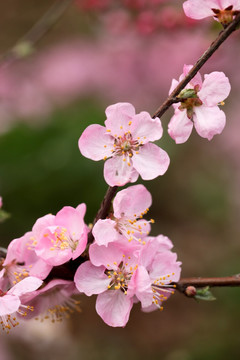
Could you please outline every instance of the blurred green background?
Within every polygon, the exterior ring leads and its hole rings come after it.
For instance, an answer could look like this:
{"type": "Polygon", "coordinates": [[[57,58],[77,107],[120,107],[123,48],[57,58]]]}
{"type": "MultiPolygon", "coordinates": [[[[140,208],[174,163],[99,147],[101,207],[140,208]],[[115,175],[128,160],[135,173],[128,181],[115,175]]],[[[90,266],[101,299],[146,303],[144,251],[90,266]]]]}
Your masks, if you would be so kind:
{"type": "MultiPolygon", "coordinates": [[[[82,312],[59,324],[31,322],[22,324],[7,336],[1,334],[0,341],[2,352],[0,360],[31,359],[42,359],[45,355],[50,359],[97,359],[142,359],[183,360],[211,360],[240,359],[239,343],[240,289],[227,288],[213,290],[218,301],[198,303],[177,293],[165,304],[163,312],[141,313],[139,305],[135,305],[126,328],[122,329],[111,328],[104,324],[94,310],[95,298],[80,297],[82,312]]],[[[239,273],[239,232],[239,185],[238,138],[234,144],[230,141],[239,128],[230,119],[225,133],[209,142],[193,133],[188,142],[177,146],[166,133],[159,143],[170,155],[171,165],[165,175],[150,182],[142,182],[152,192],[153,202],[149,216],[155,219],[152,235],[165,234],[173,241],[179,260],[183,262],[182,277],[199,276],[225,276],[239,273]]],[[[102,123],[105,119],[104,110],[108,104],[107,99],[95,94],[91,96],[87,93],[73,99],[63,106],[53,106],[51,111],[41,119],[16,117],[10,128],[0,134],[0,194],[3,198],[3,208],[12,215],[7,221],[1,224],[0,246],[7,247],[8,243],[31,229],[37,218],[48,213],[54,214],[66,205],[75,206],[84,201],[87,205],[86,223],[92,222],[107,188],[102,175],[103,162],[94,162],[82,157],[77,146],[78,139],[84,129],[91,123],[102,123]]],[[[53,2],[46,0],[40,2],[12,0],[0,4],[1,19],[0,24],[0,49],[3,53],[15,43],[40,18],[53,2]]],[[[96,15],[87,14],[72,6],[48,35],[41,40],[33,57],[20,61],[31,63],[35,57],[62,42],[84,38],[91,42],[96,36],[91,26],[96,15]]],[[[159,92],[149,103],[149,108],[141,109],[141,102],[136,103],[137,110],[154,111],[166,97],[171,78],[162,90],[159,82],[159,92]]],[[[204,22],[192,29],[210,42],[215,33],[214,25],[204,22]]],[[[236,110],[237,94],[236,90],[224,108],[228,116],[236,110]]],[[[234,73],[238,71],[237,67],[232,70],[231,53],[226,55],[224,66],[234,73]]],[[[169,45],[174,47],[174,38],[178,28],[164,31],[173,41],[169,45]]],[[[172,109],[162,119],[166,131],[172,109]]],[[[184,36],[192,36],[187,28],[182,30],[184,36]]],[[[123,93],[119,101],[128,101],[123,93]]],[[[215,58],[219,67],[223,60],[215,58]]],[[[198,58],[193,54],[192,63],[198,58]]],[[[231,47],[237,43],[229,41],[231,47]]],[[[153,41],[151,36],[145,42],[153,41]]],[[[179,63],[178,70],[184,65],[179,63]]],[[[180,73],[174,69],[176,76],[180,73]]],[[[178,6],[177,11],[183,11],[178,6]]]]}

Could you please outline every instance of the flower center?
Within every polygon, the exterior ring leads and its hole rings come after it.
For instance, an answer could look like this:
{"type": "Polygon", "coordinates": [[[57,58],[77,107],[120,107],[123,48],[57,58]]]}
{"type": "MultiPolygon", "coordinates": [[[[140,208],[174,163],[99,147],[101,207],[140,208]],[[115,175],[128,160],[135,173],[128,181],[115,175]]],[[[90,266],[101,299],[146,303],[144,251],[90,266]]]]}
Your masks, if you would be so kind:
{"type": "Polygon", "coordinates": [[[197,85],[192,89],[183,89],[178,96],[181,100],[181,105],[177,108],[182,111],[185,110],[187,111],[187,117],[191,120],[193,116],[194,112],[194,110],[193,110],[195,106],[201,106],[202,104],[202,102],[197,95],[197,93],[200,89],[199,85],[197,85]]]}
{"type": "Polygon", "coordinates": [[[39,317],[36,317],[35,320],[40,320],[41,322],[45,320],[49,320],[53,323],[62,321],[66,318],[67,319],[75,312],[73,311],[81,312],[81,309],[79,305],[80,303],[81,302],[74,299],[66,297],[62,302],[63,303],[55,305],[50,308],[48,308],[46,312],[39,317]]]}
{"type": "Polygon", "coordinates": [[[137,221],[138,218],[142,219],[145,214],[149,211],[148,207],[145,211],[138,216],[137,214],[134,214],[134,218],[129,218],[123,215],[120,219],[116,218],[112,218],[116,223],[115,227],[118,232],[127,238],[130,243],[133,239],[145,245],[146,242],[140,237],[145,236],[146,236],[150,233],[146,227],[148,223],[154,223],[154,219],[148,220],[150,221],[146,220],[141,222],[137,221]]]}
{"type": "MultiPolygon", "coordinates": [[[[125,262],[125,255],[123,255],[123,261],[118,265],[117,269],[113,269],[109,270],[107,268],[105,272],[106,274],[110,280],[108,287],[109,290],[120,290],[127,294],[128,284],[131,279],[132,276],[134,271],[136,270],[138,266],[137,265],[133,266],[135,267],[129,266],[128,262],[125,262]]],[[[116,267],[117,263],[115,261],[114,266],[116,267]]],[[[128,257],[128,260],[130,260],[130,257],[128,257]]]]}
{"type": "Polygon", "coordinates": [[[58,227],[54,232],[44,234],[44,237],[46,237],[50,238],[52,245],[52,247],[50,247],[50,250],[65,250],[70,248],[73,251],[75,251],[78,245],[78,240],[74,240],[67,234],[67,230],[66,228],[58,227]]]}

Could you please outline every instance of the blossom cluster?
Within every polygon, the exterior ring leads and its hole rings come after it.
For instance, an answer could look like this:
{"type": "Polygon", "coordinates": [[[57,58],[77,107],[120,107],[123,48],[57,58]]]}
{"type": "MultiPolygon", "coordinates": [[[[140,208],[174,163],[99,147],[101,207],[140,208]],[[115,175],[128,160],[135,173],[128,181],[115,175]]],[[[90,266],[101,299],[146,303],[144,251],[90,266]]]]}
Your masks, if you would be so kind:
{"type": "Polygon", "coordinates": [[[143,185],[136,185],[118,192],[113,202],[113,212],[107,219],[99,220],[92,229],[94,240],[87,251],[87,242],[89,227],[85,224],[84,219],[86,208],[85,204],[80,204],[76,209],[69,206],[65,207],[55,215],[49,214],[38,219],[30,232],[19,238],[13,240],[8,247],[6,258],[2,258],[0,268],[0,315],[2,327],[8,331],[18,324],[18,317],[24,316],[27,320],[34,317],[42,320],[48,318],[53,321],[60,321],[63,317],[67,316],[75,310],[79,310],[79,302],[70,296],[80,292],[89,295],[98,294],[96,305],[97,312],[109,326],[125,326],[134,302],[140,301],[144,311],[150,311],[156,308],[162,309],[162,302],[168,298],[174,291],[174,286],[170,283],[178,281],[180,274],[180,264],[177,260],[177,255],[171,251],[172,243],[168,238],[162,235],[155,237],[149,236],[152,220],[147,221],[142,218],[148,211],[152,201],[150,194],[143,185]],[[54,269],[65,264],[71,261],[80,264],[73,279],[66,280],[52,276],[54,269]]]}

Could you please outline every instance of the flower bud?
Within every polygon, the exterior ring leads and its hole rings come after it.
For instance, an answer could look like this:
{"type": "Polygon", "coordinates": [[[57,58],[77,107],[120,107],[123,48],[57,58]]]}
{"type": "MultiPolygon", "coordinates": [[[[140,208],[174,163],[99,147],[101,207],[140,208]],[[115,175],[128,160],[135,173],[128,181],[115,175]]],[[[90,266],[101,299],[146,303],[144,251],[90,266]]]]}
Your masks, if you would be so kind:
{"type": "Polygon", "coordinates": [[[194,297],[197,293],[196,288],[193,286],[188,286],[185,291],[185,294],[189,297],[194,297]]]}

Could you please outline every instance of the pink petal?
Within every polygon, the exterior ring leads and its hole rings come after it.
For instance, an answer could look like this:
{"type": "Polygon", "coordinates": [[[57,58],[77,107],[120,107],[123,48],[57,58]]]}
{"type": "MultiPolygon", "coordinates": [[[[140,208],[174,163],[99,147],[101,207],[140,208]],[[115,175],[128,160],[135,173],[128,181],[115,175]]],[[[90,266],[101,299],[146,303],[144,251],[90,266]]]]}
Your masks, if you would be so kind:
{"type": "Polygon", "coordinates": [[[105,291],[106,291],[110,281],[106,274],[104,272],[106,267],[102,266],[98,267],[92,265],[90,261],[87,261],[80,265],[75,274],[74,279],[76,286],[79,291],[84,293],[88,296],[90,296],[94,294],[99,294],[105,291]]]}
{"type": "Polygon", "coordinates": [[[177,87],[179,83],[180,82],[175,79],[173,79],[170,87],[169,94],[170,95],[173,91],[173,89],[174,91],[176,87],[177,87]]]}
{"type": "MultiPolygon", "coordinates": [[[[192,78],[190,82],[187,86],[186,88],[191,88],[197,85],[199,85],[201,89],[202,83],[202,77],[200,73],[198,71],[197,74],[192,78]]],[[[191,69],[192,69],[193,65],[188,65],[184,64],[182,77],[180,77],[181,80],[187,76],[191,69]]]]}
{"type": "Polygon", "coordinates": [[[150,274],[150,276],[152,280],[153,281],[157,279],[162,278],[161,282],[167,284],[171,283],[172,282],[176,282],[179,280],[181,272],[181,262],[177,262],[177,256],[176,254],[171,252],[172,251],[166,251],[168,252],[159,253],[155,258],[152,265],[152,271],[150,274]]]}
{"type": "Polygon", "coordinates": [[[54,224],[55,215],[49,214],[38,219],[35,223],[32,230],[33,230],[33,233],[36,238],[40,237],[44,234],[43,233],[47,227],[55,225],[54,224]]]}
{"type": "Polygon", "coordinates": [[[74,259],[81,255],[84,250],[85,250],[87,242],[87,237],[88,229],[84,222],[83,216],[84,216],[86,209],[86,204],[80,204],[77,209],[67,206],[60,210],[56,215],[55,220],[55,224],[63,227],[67,228],[70,238],[74,241],[79,242],[76,248],[73,252],[72,258],[74,259]]]}
{"type": "Polygon", "coordinates": [[[118,192],[113,202],[114,216],[119,219],[124,216],[131,218],[134,218],[134,214],[138,218],[145,210],[151,206],[152,202],[152,198],[150,193],[144,186],[140,184],[140,185],[131,186],[125,189],[118,192]]]}
{"type": "Polygon", "coordinates": [[[214,14],[212,10],[210,9],[215,8],[219,9],[219,0],[189,0],[183,3],[183,8],[186,15],[191,18],[196,19],[202,19],[209,16],[213,16],[214,14]]]}
{"type": "Polygon", "coordinates": [[[158,118],[152,119],[149,113],[145,112],[142,112],[136,115],[135,115],[132,121],[131,129],[131,133],[133,137],[133,139],[138,139],[139,143],[145,144],[146,143],[150,141],[155,141],[161,138],[162,136],[163,131],[160,119],[158,118]]]}
{"type": "Polygon", "coordinates": [[[181,111],[177,109],[175,112],[168,125],[168,132],[170,136],[174,139],[177,144],[179,144],[183,143],[187,141],[192,131],[193,125],[192,121],[187,117],[186,110],[182,111],[181,111]]]}
{"type": "Polygon", "coordinates": [[[140,148],[138,154],[133,154],[132,160],[134,168],[138,171],[141,176],[143,180],[151,180],[155,178],[160,175],[162,175],[167,171],[170,161],[168,154],[166,152],[156,145],[151,143],[147,143],[140,148]]]}
{"type": "Polygon", "coordinates": [[[91,261],[93,265],[98,266],[104,265],[106,267],[104,268],[112,269],[116,269],[118,264],[120,263],[123,257],[123,251],[114,243],[109,243],[107,247],[105,246],[100,246],[95,243],[90,246],[89,251],[89,256],[91,261]]]}
{"type": "Polygon", "coordinates": [[[106,133],[106,128],[100,125],[96,124],[92,124],[85,129],[80,138],[78,143],[81,154],[86,157],[93,160],[97,161],[102,160],[106,157],[111,157],[112,153],[111,151],[113,148],[114,138],[106,133]]]}
{"type": "Polygon", "coordinates": [[[124,327],[128,321],[131,309],[133,305],[132,299],[128,298],[122,291],[116,290],[110,290],[98,295],[96,303],[96,310],[98,314],[103,320],[107,325],[114,327],[124,327]]]}
{"type": "Polygon", "coordinates": [[[119,234],[115,228],[116,223],[113,220],[107,219],[103,220],[98,220],[96,224],[94,226],[92,231],[96,244],[100,245],[104,245],[107,246],[109,242],[113,242],[119,238],[119,234]]]}
{"type": "Polygon", "coordinates": [[[196,107],[194,108],[194,112],[195,112],[193,116],[194,123],[197,133],[202,137],[206,138],[210,141],[212,139],[214,135],[219,134],[221,133],[225,126],[226,120],[225,113],[216,106],[212,107],[208,107],[203,105],[202,106],[196,107]]]}
{"type": "Polygon", "coordinates": [[[142,265],[149,270],[151,267],[153,261],[158,253],[161,253],[169,251],[173,246],[172,242],[171,241],[168,237],[161,235],[160,235],[156,237],[147,237],[146,242],[146,244],[142,247],[140,255],[140,264],[142,265]]]}
{"type": "Polygon", "coordinates": [[[209,106],[215,106],[220,102],[227,98],[230,92],[231,88],[230,84],[228,79],[223,72],[213,72],[204,76],[205,80],[204,81],[201,89],[198,94],[199,97],[202,101],[204,105],[209,106]]]}
{"type": "Polygon", "coordinates": [[[36,277],[29,276],[18,283],[11,288],[8,292],[8,294],[17,295],[15,296],[20,296],[26,293],[31,292],[39,288],[43,283],[44,282],[36,277]]]}
{"type": "Polygon", "coordinates": [[[121,136],[125,134],[129,129],[129,121],[131,121],[133,116],[135,115],[135,108],[129,103],[118,103],[108,107],[105,112],[106,112],[107,120],[105,121],[105,125],[108,130],[111,130],[110,134],[113,136],[121,136]]]}
{"type": "Polygon", "coordinates": [[[140,302],[141,300],[142,307],[147,307],[151,305],[152,304],[153,296],[151,285],[152,282],[147,271],[143,266],[139,266],[138,268],[133,275],[129,283],[128,287],[127,296],[133,297],[132,296],[136,295],[140,302]]]}
{"type": "Polygon", "coordinates": [[[133,169],[132,164],[128,167],[127,161],[123,161],[123,156],[115,156],[115,157],[107,160],[104,165],[104,178],[108,185],[113,186],[122,186],[129,182],[134,182],[137,180],[138,176],[137,172],[133,169]]]}
{"type": "Polygon", "coordinates": [[[147,307],[142,308],[141,310],[146,313],[152,312],[153,311],[158,310],[158,307],[154,304],[151,305],[147,307]]]}
{"type": "MultiPolygon", "coordinates": [[[[83,217],[83,213],[85,213],[85,211],[78,211],[78,210],[74,208],[69,206],[65,206],[56,214],[55,221],[55,225],[67,228],[68,232],[73,240],[76,240],[80,238],[85,231],[85,225],[83,217]]],[[[87,205],[83,204],[85,208],[86,210],[86,206],[87,205]]],[[[82,208],[79,209],[83,210],[82,208]]]]}
{"type": "Polygon", "coordinates": [[[20,300],[18,296],[10,295],[6,294],[6,295],[0,297],[0,316],[2,316],[14,313],[15,312],[19,309],[19,307],[21,304],[20,300]]]}

